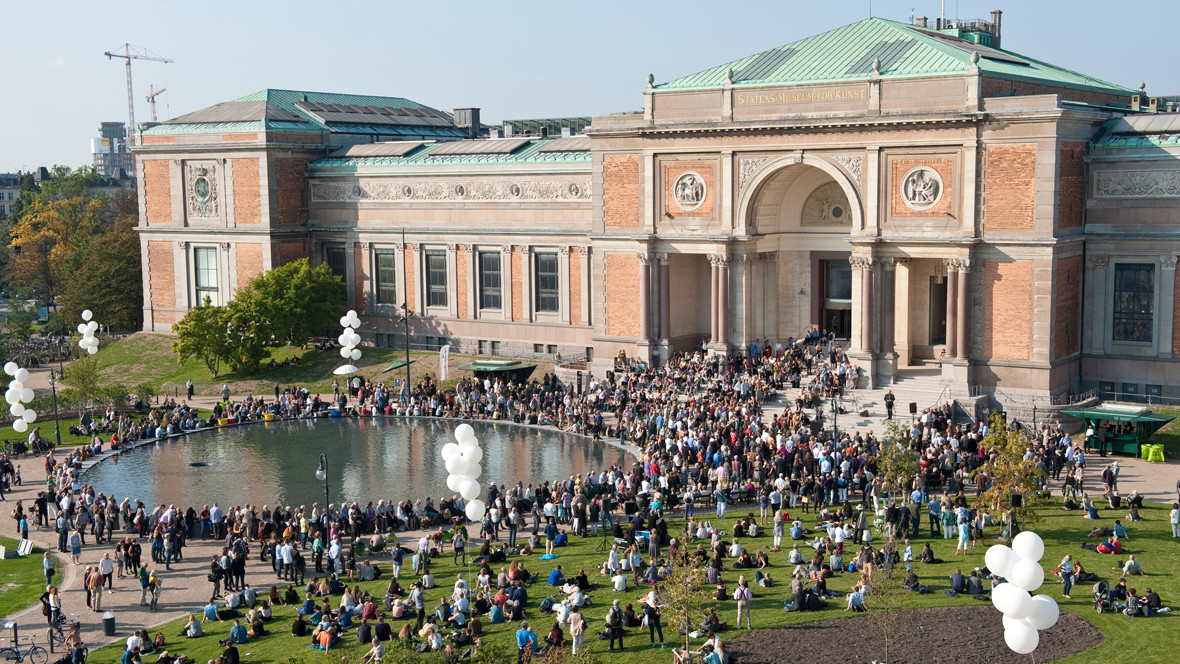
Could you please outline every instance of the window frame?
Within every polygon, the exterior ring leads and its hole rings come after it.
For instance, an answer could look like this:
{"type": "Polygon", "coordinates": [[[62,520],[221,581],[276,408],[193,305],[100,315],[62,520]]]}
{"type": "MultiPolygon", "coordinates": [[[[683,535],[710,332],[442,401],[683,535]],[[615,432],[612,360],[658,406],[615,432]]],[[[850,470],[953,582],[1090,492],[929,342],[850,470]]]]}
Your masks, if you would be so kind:
{"type": "Polygon", "coordinates": [[[425,306],[429,308],[444,308],[448,306],[448,278],[447,253],[445,249],[424,249],[423,254],[423,278],[425,286],[424,292],[425,306]],[[441,277],[441,283],[437,282],[441,277]]]}
{"type": "Polygon", "coordinates": [[[532,276],[533,288],[533,300],[532,305],[534,313],[553,315],[560,314],[561,308],[561,269],[559,252],[533,251],[533,272],[532,276]],[[550,275],[541,269],[543,260],[547,261],[552,260],[552,271],[550,275]],[[542,281],[552,280],[552,288],[542,281]],[[550,300],[551,304],[545,301],[550,300]]]}
{"type": "Polygon", "coordinates": [[[223,304],[220,293],[220,262],[217,246],[209,246],[193,245],[192,250],[193,272],[193,283],[196,306],[202,306],[206,295],[210,296],[211,305],[219,306],[223,304]],[[212,272],[212,285],[203,284],[202,274],[207,275],[212,272]],[[211,265],[206,265],[200,256],[207,256],[211,258],[211,265]]]}
{"type": "Polygon", "coordinates": [[[1156,307],[1155,300],[1157,288],[1155,281],[1157,272],[1155,263],[1137,262],[1122,262],[1114,264],[1110,307],[1111,317],[1111,342],[1123,344],[1150,344],[1155,341],[1154,328],[1156,321],[1156,307]],[[1138,326],[1138,334],[1133,331],[1138,326]]]}
{"type": "Polygon", "coordinates": [[[497,250],[480,250],[476,252],[478,283],[479,310],[500,311],[503,306],[503,269],[502,252],[497,250]],[[495,264],[494,277],[495,285],[489,285],[489,277],[492,271],[486,269],[484,258],[494,259],[495,264]]]}
{"type": "Polygon", "coordinates": [[[323,249],[323,262],[327,264],[333,273],[340,277],[346,283],[348,283],[348,263],[347,248],[344,244],[330,243],[325,243],[323,249]],[[338,253],[341,262],[339,271],[333,263],[333,256],[338,253]]]}
{"type": "Polygon", "coordinates": [[[374,267],[374,295],[376,304],[394,306],[399,305],[397,293],[398,284],[397,279],[397,249],[374,249],[373,261],[374,267]],[[391,261],[392,265],[382,266],[382,260],[387,258],[391,261]],[[384,272],[388,272],[388,281],[382,276],[384,272]],[[387,300],[386,295],[391,297],[387,300]]]}

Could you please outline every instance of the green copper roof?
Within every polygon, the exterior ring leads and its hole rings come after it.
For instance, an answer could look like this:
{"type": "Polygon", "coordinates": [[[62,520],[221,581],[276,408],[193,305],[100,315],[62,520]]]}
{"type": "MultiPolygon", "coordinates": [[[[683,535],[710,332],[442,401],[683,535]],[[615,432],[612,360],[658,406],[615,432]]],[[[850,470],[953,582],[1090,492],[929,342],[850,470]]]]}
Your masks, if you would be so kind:
{"type": "Polygon", "coordinates": [[[308,131],[312,129],[306,122],[297,122],[262,120],[255,121],[196,123],[177,123],[159,124],[141,133],[155,135],[205,133],[228,133],[273,130],[308,131]]]}
{"type": "Polygon", "coordinates": [[[1042,82],[1130,95],[1133,90],[1010,52],[978,45],[949,33],[878,18],[870,18],[655,86],[656,90],[688,90],[720,87],[725,83],[727,70],[733,70],[733,87],[801,84],[827,82],[864,81],[870,76],[874,59],[878,60],[881,79],[965,74],[971,66],[972,52],[980,53],[978,65],[984,75],[1042,82]]]}
{"type": "Polygon", "coordinates": [[[590,149],[562,150],[554,151],[544,149],[555,142],[570,139],[531,139],[525,144],[509,153],[438,154],[432,155],[433,150],[447,143],[427,143],[399,155],[373,156],[328,156],[317,159],[309,164],[309,168],[315,170],[340,169],[353,169],[371,167],[424,167],[446,165],[476,165],[566,163],[587,163],[591,161],[590,149]]]}

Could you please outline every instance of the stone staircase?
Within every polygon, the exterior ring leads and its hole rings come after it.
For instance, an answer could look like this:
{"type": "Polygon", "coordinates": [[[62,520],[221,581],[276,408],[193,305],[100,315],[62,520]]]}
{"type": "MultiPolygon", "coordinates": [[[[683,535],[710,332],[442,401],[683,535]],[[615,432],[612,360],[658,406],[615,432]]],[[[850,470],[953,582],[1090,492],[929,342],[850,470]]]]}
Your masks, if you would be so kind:
{"type": "MultiPolygon", "coordinates": [[[[895,397],[894,410],[895,419],[906,421],[910,419],[909,406],[911,402],[916,403],[919,413],[926,408],[953,400],[951,390],[943,383],[941,370],[935,365],[905,368],[900,374],[893,385],[882,385],[875,389],[859,389],[846,392],[843,408],[848,412],[841,415],[838,424],[841,430],[870,430],[877,434],[884,433],[886,424],[886,411],[884,397],[891,388],[895,397]],[[862,415],[866,410],[868,415],[862,415]]],[[[956,412],[957,419],[965,414],[956,412]]]]}

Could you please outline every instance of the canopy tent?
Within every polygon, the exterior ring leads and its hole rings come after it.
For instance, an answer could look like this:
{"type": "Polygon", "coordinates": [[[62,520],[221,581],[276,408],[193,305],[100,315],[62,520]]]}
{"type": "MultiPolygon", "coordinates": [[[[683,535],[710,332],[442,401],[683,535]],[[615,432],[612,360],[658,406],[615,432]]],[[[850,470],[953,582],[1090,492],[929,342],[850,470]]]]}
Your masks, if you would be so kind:
{"type": "Polygon", "coordinates": [[[1140,446],[1149,442],[1151,435],[1175,418],[1171,416],[1155,414],[1145,407],[1124,405],[1103,405],[1092,408],[1063,410],[1062,414],[1083,419],[1094,424],[1097,430],[1096,434],[1090,442],[1091,447],[1096,448],[1105,435],[1106,448],[1111,451],[1138,455],[1140,446]],[[1115,431],[1107,433],[1102,423],[1119,423],[1111,426],[1115,431]]]}
{"type": "Polygon", "coordinates": [[[456,365],[459,370],[471,371],[478,377],[488,374],[503,374],[509,379],[518,381],[527,380],[535,368],[535,364],[512,360],[477,360],[472,362],[456,365]]]}

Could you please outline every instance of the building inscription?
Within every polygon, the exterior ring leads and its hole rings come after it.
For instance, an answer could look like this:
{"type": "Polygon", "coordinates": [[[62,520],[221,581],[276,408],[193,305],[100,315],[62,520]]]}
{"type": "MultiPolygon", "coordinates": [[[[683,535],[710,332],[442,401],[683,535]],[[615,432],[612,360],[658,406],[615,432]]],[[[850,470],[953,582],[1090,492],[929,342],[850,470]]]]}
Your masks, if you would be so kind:
{"type": "Polygon", "coordinates": [[[862,88],[823,88],[817,89],[785,91],[774,93],[735,93],[735,105],[760,106],[805,103],[861,100],[866,98],[866,90],[862,88]]]}

